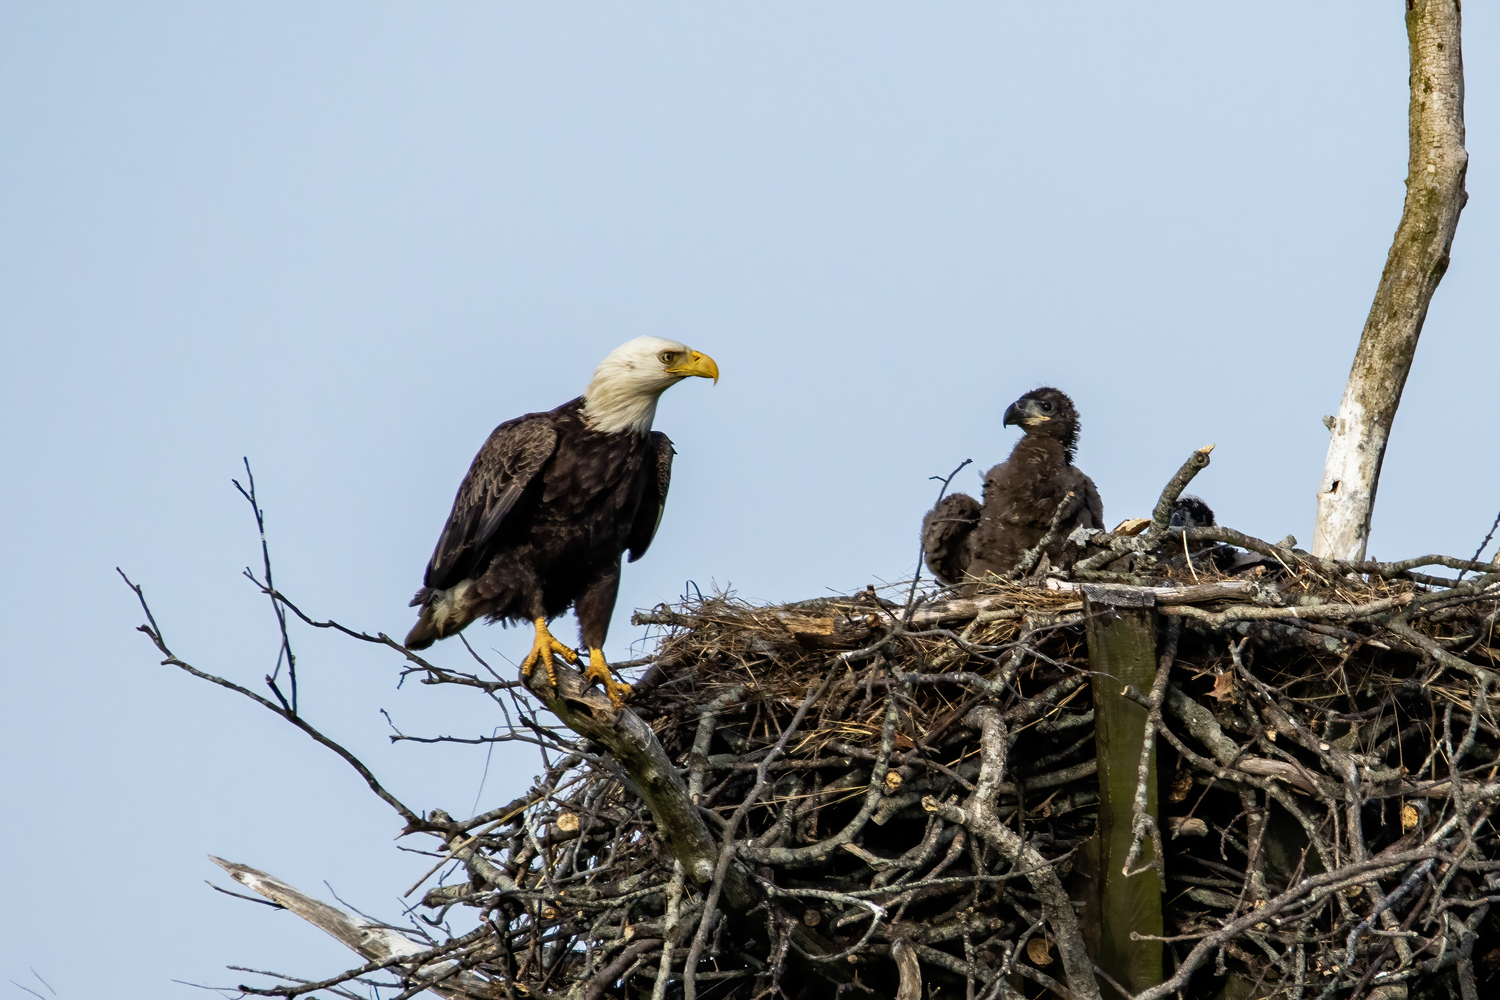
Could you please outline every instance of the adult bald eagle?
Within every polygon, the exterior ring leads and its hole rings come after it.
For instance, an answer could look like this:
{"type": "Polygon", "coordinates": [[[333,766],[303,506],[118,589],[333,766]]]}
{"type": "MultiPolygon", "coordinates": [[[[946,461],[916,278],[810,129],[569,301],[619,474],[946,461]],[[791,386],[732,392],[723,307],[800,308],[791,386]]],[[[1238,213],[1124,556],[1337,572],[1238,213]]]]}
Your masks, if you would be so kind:
{"type": "Polygon", "coordinates": [[[589,651],[588,680],[602,682],[612,702],[619,706],[630,687],[614,680],[601,652],[618,589],[622,553],[628,550],[632,562],[647,551],[660,521],[669,485],[673,448],[666,435],[651,429],[659,394],[687,376],[719,378],[714,360],[673,340],[642,336],[615,349],[599,365],[584,394],[548,412],[527,414],[499,425],[480,450],[463,481],[412,604],[422,610],[404,645],[417,650],[458,632],[479,617],[510,622],[531,621],[535,628],[533,647],[520,665],[523,679],[541,662],[555,685],[555,655],[576,664],[580,655],[550,635],[548,621],[575,606],[582,640],[589,651]]]}
{"type": "Polygon", "coordinates": [[[1026,433],[1006,461],[990,469],[984,480],[983,505],[963,493],[945,497],[923,520],[923,546],[926,565],[942,583],[951,584],[992,573],[1005,576],[1015,569],[1024,553],[1037,545],[1047,533],[1055,517],[1059,517],[1054,539],[1045,549],[1054,566],[1069,566],[1077,557],[1077,547],[1066,540],[1079,527],[1103,529],[1103,503],[1092,480],[1072,464],[1079,428],[1076,410],[1069,396],[1054,388],[1044,386],[1024,395],[1005,410],[1003,426],[1018,424],[1026,433]]]}

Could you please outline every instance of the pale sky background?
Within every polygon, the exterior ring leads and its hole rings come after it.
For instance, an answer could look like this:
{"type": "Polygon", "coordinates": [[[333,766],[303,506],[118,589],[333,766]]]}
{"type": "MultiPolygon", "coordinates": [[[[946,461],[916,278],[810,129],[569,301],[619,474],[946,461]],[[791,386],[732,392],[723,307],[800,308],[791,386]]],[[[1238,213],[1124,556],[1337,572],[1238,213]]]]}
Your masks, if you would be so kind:
{"type": "MultiPolygon", "coordinates": [[[[247,454],[255,466],[280,586],[310,612],[399,637],[413,620],[407,605],[463,472],[495,423],[572,398],[607,351],[640,333],[672,336],[716,357],[724,378],[672,388],[657,415],[679,452],[662,532],[644,561],[627,567],[608,653],[619,660],[641,650],[629,611],[715,584],[754,600],[792,600],[909,576],[934,474],[1001,461],[1017,434],[999,425],[1006,403],[1041,383],[1068,390],[1084,415],[1079,465],[1099,483],[1109,520],[1142,514],[1191,449],[1216,441],[1213,465],[1193,484],[1227,524],[1269,539],[1310,536],[1327,432],[1400,211],[1406,163],[1407,52],[1400,0],[1242,4],[792,3],[0,3],[1,604],[6,628],[0,703],[0,997],[42,995],[75,998],[203,996],[171,979],[226,986],[246,980],[229,963],[321,978],[357,959],[296,917],[212,893],[211,851],[387,917],[428,861],[396,850],[397,821],[343,763],[249,701],[159,665],[116,564],[141,583],[179,656],[257,689],[278,649],[271,609],[238,574],[260,557],[247,505],[229,485],[247,454]]],[[[1500,11],[1473,3],[1464,9],[1470,201],[1428,321],[1385,462],[1371,551],[1379,557],[1472,552],[1500,506],[1496,440],[1500,247],[1500,11]]],[[[388,743],[383,708],[409,733],[486,735],[500,720],[476,695],[397,683],[396,655],[296,628],[305,716],[356,752],[412,807],[463,813],[508,801],[538,768],[530,750],[498,750],[482,793],[483,750],[388,743]]],[[[529,633],[474,627],[472,642],[513,665],[529,633]]],[[[438,663],[465,659],[451,641],[433,650],[438,663]]]]}

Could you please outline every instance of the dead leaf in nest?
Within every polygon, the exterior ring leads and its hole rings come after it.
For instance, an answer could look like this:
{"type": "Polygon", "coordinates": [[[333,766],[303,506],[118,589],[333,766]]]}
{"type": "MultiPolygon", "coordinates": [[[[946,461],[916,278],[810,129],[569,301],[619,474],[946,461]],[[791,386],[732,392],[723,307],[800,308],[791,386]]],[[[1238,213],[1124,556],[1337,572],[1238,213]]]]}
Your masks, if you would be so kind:
{"type": "Polygon", "coordinates": [[[1407,804],[1402,807],[1400,815],[1403,834],[1418,826],[1420,819],[1420,814],[1416,807],[1410,804],[1407,804]]]}
{"type": "Polygon", "coordinates": [[[1232,701],[1236,700],[1234,693],[1234,678],[1232,673],[1224,672],[1216,675],[1212,689],[1208,692],[1209,696],[1221,701],[1228,700],[1232,701]]]}
{"type": "Polygon", "coordinates": [[[894,745],[897,749],[912,749],[915,745],[914,741],[908,736],[900,732],[895,732],[893,741],[894,745]]]}
{"type": "Polygon", "coordinates": [[[1206,836],[1209,832],[1206,822],[1200,818],[1194,817],[1168,817],[1167,822],[1167,828],[1173,839],[1180,836],[1206,836]]]}
{"type": "Polygon", "coordinates": [[[1042,966],[1051,965],[1050,944],[1042,937],[1033,937],[1028,941],[1026,949],[1028,956],[1035,965],[1042,966]]]}
{"type": "Polygon", "coordinates": [[[1169,802],[1181,802],[1187,799],[1193,785],[1193,777],[1190,771],[1183,769],[1176,772],[1173,777],[1169,789],[1168,796],[1169,802]]]}

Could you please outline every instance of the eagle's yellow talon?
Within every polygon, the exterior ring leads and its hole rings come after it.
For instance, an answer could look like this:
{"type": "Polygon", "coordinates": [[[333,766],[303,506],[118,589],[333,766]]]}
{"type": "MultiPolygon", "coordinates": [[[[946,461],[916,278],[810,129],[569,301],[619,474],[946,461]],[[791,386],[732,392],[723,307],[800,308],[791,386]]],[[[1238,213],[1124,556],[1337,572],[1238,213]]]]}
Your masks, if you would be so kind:
{"type": "Polygon", "coordinates": [[[553,656],[560,656],[570,664],[578,664],[579,656],[577,651],[563,644],[551,635],[547,627],[545,618],[538,618],[534,620],[536,632],[532,649],[521,662],[520,669],[523,681],[528,681],[532,672],[538,663],[545,663],[549,681],[556,688],[555,660],[553,656]]]}
{"type": "Polygon", "coordinates": [[[612,704],[616,709],[620,708],[631,693],[631,685],[615,680],[601,650],[597,648],[591,648],[588,667],[585,673],[585,679],[591,683],[601,681],[612,704]]]}

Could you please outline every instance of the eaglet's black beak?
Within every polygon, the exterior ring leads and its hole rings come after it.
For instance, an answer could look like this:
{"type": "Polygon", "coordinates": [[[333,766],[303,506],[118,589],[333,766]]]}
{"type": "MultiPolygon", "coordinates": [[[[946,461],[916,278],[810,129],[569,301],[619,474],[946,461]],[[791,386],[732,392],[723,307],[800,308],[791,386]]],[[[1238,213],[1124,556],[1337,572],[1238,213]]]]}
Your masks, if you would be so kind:
{"type": "Polygon", "coordinates": [[[1032,399],[1024,398],[1011,403],[1004,413],[1002,427],[1014,425],[1028,427],[1039,421],[1050,419],[1040,409],[1039,401],[1032,399]]]}

